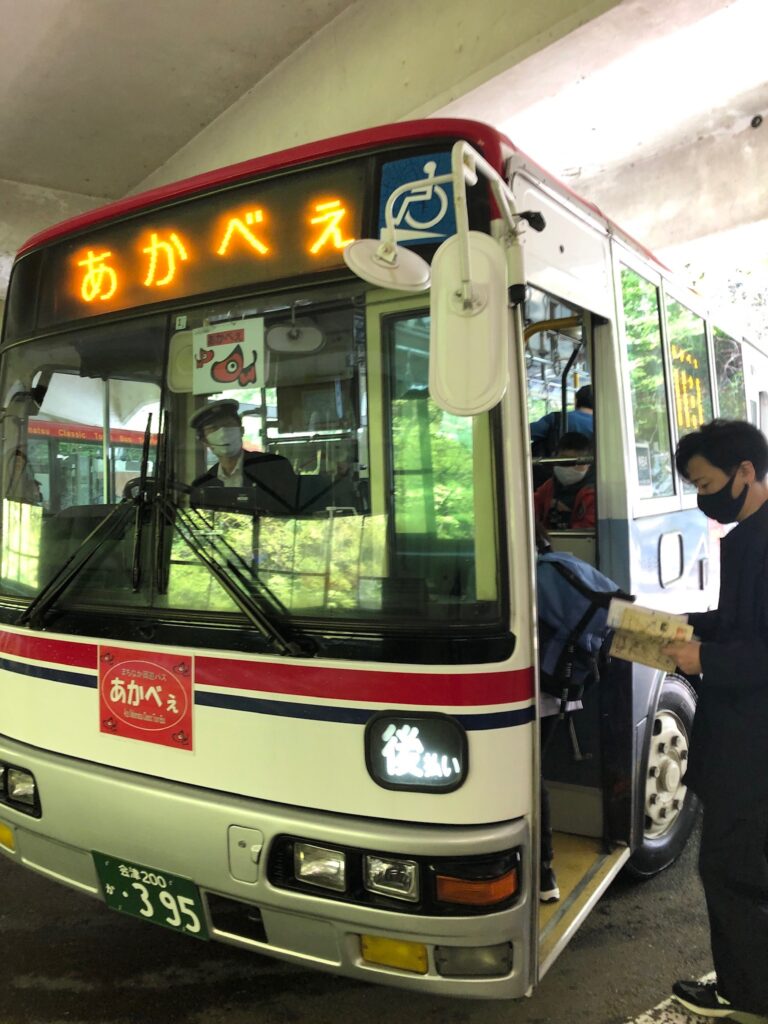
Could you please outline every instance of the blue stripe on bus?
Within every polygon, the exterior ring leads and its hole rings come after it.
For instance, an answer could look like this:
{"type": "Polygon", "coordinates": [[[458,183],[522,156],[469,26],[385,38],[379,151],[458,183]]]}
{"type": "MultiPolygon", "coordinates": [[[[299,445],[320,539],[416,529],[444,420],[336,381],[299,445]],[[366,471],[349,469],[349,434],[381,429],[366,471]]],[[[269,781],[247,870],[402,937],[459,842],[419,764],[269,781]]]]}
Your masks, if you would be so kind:
{"type": "MultiPolygon", "coordinates": [[[[363,725],[376,713],[374,709],[302,704],[281,701],[267,700],[198,690],[195,694],[195,704],[205,706],[269,715],[312,720],[363,725]]],[[[481,714],[452,714],[466,729],[472,731],[503,728],[525,724],[534,720],[536,710],[531,706],[526,708],[481,714]]],[[[402,710],[403,716],[407,717],[407,710],[402,710]]]]}
{"type": "Polygon", "coordinates": [[[51,681],[60,682],[95,689],[98,684],[96,675],[74,673],[42,666],[28,664],[0,658],[0,668],[14,673],[45,679],[51,681]]]}

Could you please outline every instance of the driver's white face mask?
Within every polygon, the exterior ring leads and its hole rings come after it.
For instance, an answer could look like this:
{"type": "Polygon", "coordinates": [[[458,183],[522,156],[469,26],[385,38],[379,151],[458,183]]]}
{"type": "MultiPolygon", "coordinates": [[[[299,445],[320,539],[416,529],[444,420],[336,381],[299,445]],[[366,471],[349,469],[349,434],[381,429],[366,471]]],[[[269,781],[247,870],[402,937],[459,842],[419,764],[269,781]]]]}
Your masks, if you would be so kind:
{"type": "Polygon", "coordinates": [[[233,456],[239,453],[242,447],[242,441],[241,428],[236,426],[230,427],[220,427],[209,432],[206,436],[206,442],[216,456],[233,456]]]}

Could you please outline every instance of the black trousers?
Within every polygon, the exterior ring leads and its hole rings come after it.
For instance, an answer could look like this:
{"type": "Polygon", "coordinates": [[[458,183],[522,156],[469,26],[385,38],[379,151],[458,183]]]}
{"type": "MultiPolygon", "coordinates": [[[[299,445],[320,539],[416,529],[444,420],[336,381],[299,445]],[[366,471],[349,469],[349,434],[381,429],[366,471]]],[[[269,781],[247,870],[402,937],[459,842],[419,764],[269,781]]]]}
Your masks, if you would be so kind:
{"type": "Polygon", "coordinates": [[[724,806],[718,801],[710,804],[705,803],[699,867],[708,909],[713,959],[720,994],[731,1001],[737,1009],[760,1015],[768,1015],[768,802],[743,810],[724,806]]]}

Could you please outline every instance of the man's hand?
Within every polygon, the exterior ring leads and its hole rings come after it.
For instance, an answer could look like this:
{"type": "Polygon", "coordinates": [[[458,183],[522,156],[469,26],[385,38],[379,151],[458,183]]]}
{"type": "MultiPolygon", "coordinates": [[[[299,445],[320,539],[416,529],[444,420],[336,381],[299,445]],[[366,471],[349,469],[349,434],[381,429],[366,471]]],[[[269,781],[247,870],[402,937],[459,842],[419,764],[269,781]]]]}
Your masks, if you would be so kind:
{"type": "Polygon", "coordinates": [[[679,668],[688,675],[696,675],[702,673],[701,658],[701,641],[695,640],[688,641],[676,641],[666,645],[662,649],[663,653],[672,657],[679,668]]]}

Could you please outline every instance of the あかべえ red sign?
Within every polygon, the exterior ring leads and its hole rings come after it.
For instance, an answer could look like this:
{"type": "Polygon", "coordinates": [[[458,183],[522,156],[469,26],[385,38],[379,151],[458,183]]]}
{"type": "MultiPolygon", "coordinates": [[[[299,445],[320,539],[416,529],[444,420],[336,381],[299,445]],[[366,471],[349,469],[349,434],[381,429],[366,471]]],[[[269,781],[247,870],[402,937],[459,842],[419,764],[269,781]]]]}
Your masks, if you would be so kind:
{"type": "Polygon", "coordinates": [[[109,646],[99,646],[99,712],[100,732],[186,750],[193,750],[192,725],[192,658],[188,656],[141,651],[109,646]]]}

